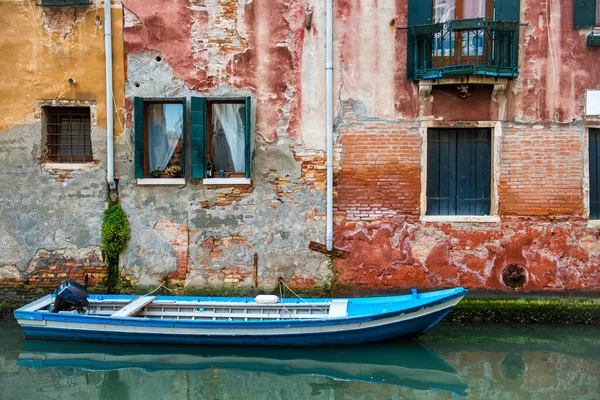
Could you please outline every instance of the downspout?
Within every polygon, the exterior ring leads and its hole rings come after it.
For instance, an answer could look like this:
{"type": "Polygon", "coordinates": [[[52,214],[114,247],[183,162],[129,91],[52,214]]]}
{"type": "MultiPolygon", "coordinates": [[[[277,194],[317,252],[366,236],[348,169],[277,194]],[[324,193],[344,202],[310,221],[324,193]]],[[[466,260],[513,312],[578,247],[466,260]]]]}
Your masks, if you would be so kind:
{"type": "Polygon", "coordinates": [[[112,26],[111,15],[110,0],[104,0],[104,23],[105,45],[106,86],[106,108],[107,124],[106,128],[107,152],[107,179],[110,190],[116,190],[116,184],[114,178],[114,130],[113,115],[114,111],[113,104],[113,78],[112,74],[113,70],[112,57],[112,33],[111,24],[112,26]]]}
{"type": "Polygon", "coordinates": [[[327,0],[326,11],[326,86],[327,97],[326,101],[327,113],[326,119],[327,127],[327,225],[326,242],[327,250],[330,251],[333,249],[333,48],[333,0],[327,0]]]}

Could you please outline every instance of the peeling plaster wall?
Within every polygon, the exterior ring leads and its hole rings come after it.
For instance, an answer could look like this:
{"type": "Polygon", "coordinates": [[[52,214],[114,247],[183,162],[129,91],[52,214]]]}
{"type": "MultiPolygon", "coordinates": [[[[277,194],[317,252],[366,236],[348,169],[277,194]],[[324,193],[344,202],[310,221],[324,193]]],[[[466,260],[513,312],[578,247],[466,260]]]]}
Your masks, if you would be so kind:
{"type": "MultiPolygon", "coordinates": [[[[322,89],[312,83],[317,80],[324,81],[323,66],[318,63],[319,57],[306,59],[303,46],[312,47],[314,56],[324,44],[324,36],[316,31],[310,32],[303,27],[305,2],[223,1],[176,1],[169,6],[169,13],[156,13],[159,2],[123,1],[125,17],[124,37],[127,72],[125,92],[128,103],[127,138],[131,138],[132,97],[253,96],[254,149],[251,186],[206,186],[200,181],[188,179],[184,188],[136,186],[131,151],[125,140],[118,140],[116,169],[120,176],[120,198],[132,224],[132,240],[122,260],[122,268],[140,284],[155,284],[166,277],[190,290],[247,291],[257,283],[263,291],[277,288],[278,277],[284,277],[293,287],[303,289],[325,289],[331,284],[332,268],[329,258],[308,249],[309,240],[319,240],[325,227],[324,154],[325,133],[322,89]],[[316,116],[304,123],[300,110],[304,103],[316,116]],[[301,92],[304,85],[312,87],[307,90],[309,102],[305,102],[301,92]]],[[[324,20],[324,10],[316,9],[316,20],[324,20]]]]}
{"type": "MultiPolygon", "coordinates": [[[[88,273],[92,287],[103,282],[106,272],[102,255],[100,230],[107,197],[105,164],[106,156],[106,119],[103,22],[104,16],[101,1],[96,1],[92,6],[76,7],[37,7],[34,2],[2,0],[0,4],[0,39],[3,61],[0,65],[0,192],[0,298],[14,300],[16,295],[51,290],[66,279],[83,280],[84,274],[88,273]],[[91,111],[91,137],[93,162],[76,166],[47,163],[45,159],[43,105],[89,106],[91,111]],[[76,80],[74,85],[68,83],[69,78],[76,80]]],[[[115,133],[121,132],[118,120],[122,120],[124,68],[122,42],[122,11],[118,3],[112,10],[113,23],[115,104],[121,115],[115,115],[115,133]]]]}
{"type": "MultiPolygon", "coordinates": [[[[115,6],[115,23],[123,26],[122,50],[118,28],[115,33],[116,97],[118,108],[124,103],[123,132],[116,118],[115,166],[119,179],[119,198],[132,223],[132,240],[121,258],[121,269],[141,285],[154,285],[166,277],[184,288],[208,291],[247,291],[258,283],[260,290],[274,290],[281,275],[295,288],[326,290],[333,284],[333,293],[392,292],[411,287],[428,288],[461,285],[471,288],[510,291],[503,281],[503,272],[511,263],[525,267],[525,291],[599,290],[600,286],[600,251],[597,231],[587,225],[586,127],[600,124],[582,117],[585,89],[598,88],[598,50],[586,48],[585,39],[589,31],[572,29],[572,2],[521,0],[520,71],[519,79],[510,80],[503,91],[489,84],[473,86],[467,99],[458,98],[454,86],[436,86],[420,93],[417,83],[406,80],[406,31],[396,29],[407,25],[407,0],[336,0],[334,6],[335,214],[336,246],[351,252],[349,260],[331,260],[308,249],[309,240],[325,241],[325,2],[245,0],[125,0],[115,6]],[[138,186],[134,177],[133,155],[132,101],[135,96],[187,98],[195,96],[252,96],[253,146],[252,185],[209,186],[187,177],[184,187],[138,186]],[[422,222],[423,157],[428,126],[477,126],[481,121],[500,130],[495,161],[497,222],[446,223],[422,222]],[[311,29],[304,28],[304,11],[308,3],[314,12],[311,29]]],[[[4,48],[16,62],[0,65],[2,76],[24,76],[22,87],[15,79],[0,83],[0,140],[4,154],[0,166],[13,179],[5,180],[3,215],[0,220],[0,277],[8,286],[32,273],[31,262],[56,249],[88,249],[97,258],[100,229],[84,228],[100,222],[106,194],[103,172],[103,65],[101,39],[93,38],[84,60],[57,58],[53,52],[83,50],[95,27],[95,10],[43,14],[39,9],[40,34],[54,44],[49,48],[41,43],[26,3],[0,0],[2,27],[12,39],[4,48]],[[40,129],[32,104],[36,99],[97,100],[97,127],[94,131],[96,167],[82,171],[47,171],[38,161],[40,129]],[[59,198],[76,208],[75,216],[65,208],[32,198],[59,198]],[[16,176],[26,176],[31,182],[15,191],[16,176]],[[23,60],[18,49],[32,49],[31,57],[23,60]],[[79,84],[73,89],[64,82],[73,75],[79,84]],[[34,222],[20,221],[28,214],[35,215],[34,222]]],[[[58,253],[49,266],[66,265],[58,253]]]]}
{"type": "Polygon", "coordinates": [[[462,286],[479,289],[511,291],[502,278],[503,269],[513,264],[523,267],[526,280],[522,291],[600,291],[600,252],[592,244],[598,240],[597,230],[587,225],[587,163],[587,126],[597,126],[597,120],[586,120],[582,114],[586,89],[596,89],[600,82],[596,66],[600,58],[597,50],[586,48],[586,37],[590,31],[573,29],[572,1],[540,2],[521,0],[521,22],[525,23],[520,32],[519,79],[510,80],[505,91],[495,92],[493,85],[471,86],[469,98],[458,98],[456,86],[433,86],[430,93],[420,94],[418,84],[406,80],[406,30],[394,30],[395,41],[383,39],[388,27],[382,14],[386,13],[392,26],[407,26],[407,0],[377,1],[377,7],[367,1],[337,2],[337,17],[346,23],[337,24],[338,61],[336,73],[339,94],[336,151],[339,157],[336,194],[336,245],[350,252],[349,260],[335,260],[334,293],[393,292],[401,288],[462,286]],[[421,154],[428,126],[473,126],[501,120],[495,175],[498,174],[498,223],[426,223],[420,217],[424,211],[418,201],[425,187],[421,154]],[[390,70],[395,75],[392,93],[387,83],[390,70]]]}

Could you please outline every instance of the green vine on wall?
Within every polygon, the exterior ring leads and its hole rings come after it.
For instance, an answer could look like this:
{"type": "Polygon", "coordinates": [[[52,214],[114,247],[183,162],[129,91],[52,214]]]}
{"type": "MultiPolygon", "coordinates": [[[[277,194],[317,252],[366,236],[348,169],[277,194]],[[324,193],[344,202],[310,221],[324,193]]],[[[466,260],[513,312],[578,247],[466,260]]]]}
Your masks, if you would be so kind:
{"type": "Polygon", "coordinates": [[[101,233],[103,249],[106,256],[106,262],[108,270],[107,279],[107,287],[109,292],[114,292],[118,282],[119,274],[118,267],[119,255],[125,248],[129,239],[131,231],[127,215],[119,204],[114,204],[105,210],[101,233]]]}

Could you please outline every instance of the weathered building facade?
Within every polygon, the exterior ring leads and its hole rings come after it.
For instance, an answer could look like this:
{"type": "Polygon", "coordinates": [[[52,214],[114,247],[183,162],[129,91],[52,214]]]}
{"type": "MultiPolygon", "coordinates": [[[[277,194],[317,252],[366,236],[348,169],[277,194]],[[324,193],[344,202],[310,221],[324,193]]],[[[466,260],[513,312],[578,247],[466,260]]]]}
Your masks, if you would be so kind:
{"type": "MultiPolygon", "coordinates": [[[[194,291],[274,290],[280,276],[293,288],[332,293],[396,292],[409,287],[430,288],[460,285],[481,290],[570,291],[594,292],[600,288],[600,260],[596,142],[600,120],[584,113],[586,90],[598,89],[598,49],[586,43],[595,26],[594,10],[575,1],[395,0],[334,0],[334,245],[351,253],[348,259],[336,259],[308,249],[309,240],[324,242],[326,212],[325,1],[205,0],[146,1],[124,0],[112,4],[116,194],[131,223],[131,239],[120,259],[121,273],[139,286],[155,285],[167,279],[171,285],[194,291]]],[[[53,286],[67,278],[79,279],[86,271],[99,283],[104,277],[100,233],[103,212],[110,194],[106,182],[106,113],[101,2],[74,6],[42,6],[32,1],[0,1],[3,63],[0,69],[0,174],[4,177],[0,197],[0,285],[7,292],[53,286]],[[70,143],[59,141],[62,133],[70,133],[70,143]]]]}

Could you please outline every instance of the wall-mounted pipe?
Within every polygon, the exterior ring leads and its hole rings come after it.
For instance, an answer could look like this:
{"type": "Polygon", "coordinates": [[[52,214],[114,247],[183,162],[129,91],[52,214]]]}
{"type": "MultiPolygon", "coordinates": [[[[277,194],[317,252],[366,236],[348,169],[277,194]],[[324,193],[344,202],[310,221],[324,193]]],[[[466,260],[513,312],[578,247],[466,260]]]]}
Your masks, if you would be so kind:
{"type": "Polygon", "coordinates": [[[112,42],[112,29],[110,0],[105,0],[104,5],[104,23],[105,45],[106,86],[106,108],[107,124],[106,128],[107,152],[107,178],[108,184],[111,190],[116,189],[116,183],[114,179],[114,131],[113,116],[114,112],[113,103],[113,83],[112,42]]]}
{"type": "Polygon", "coordinates": [[[327,250],[330,251],[333,249],[333,0],[327,0],[326,11],[326,85],[327,98],[326,100],[327,114],[326,118],[327,128],[327,225],[326,242],[327,250]]]}

